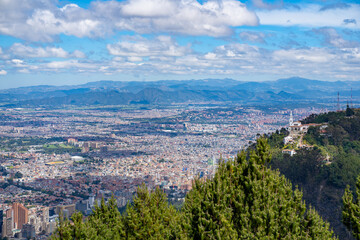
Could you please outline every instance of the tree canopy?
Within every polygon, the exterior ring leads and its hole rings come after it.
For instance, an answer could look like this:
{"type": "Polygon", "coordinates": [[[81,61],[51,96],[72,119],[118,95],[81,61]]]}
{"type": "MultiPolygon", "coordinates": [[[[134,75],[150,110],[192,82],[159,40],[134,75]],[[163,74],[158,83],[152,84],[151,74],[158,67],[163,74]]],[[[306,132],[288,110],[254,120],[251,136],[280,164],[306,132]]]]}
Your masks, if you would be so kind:
{"type": "Polygon", "coordinates": [[[313,208],[307,209],[302,197],[302,193],[297,189],[293,191],[291,183],[277,171],[272,170],[265,165],[271,160],[268,146],[266,139],[260,139],[255,150],[239,153],[234,160],[221,160],[215,175],[212,179],[198,179],[194,181],[192,190],[187,194],[184,205],[180,211],[176,211],[174,207],[168,204],[166,196],[160,189],[149,191],[144,185],[139,188],[132,204],[128,205],[126,212],[122,216],[117,210],[114,197],[106,205],[104,201],[96,209],[84,222],[80,213],[74,214],[72,218],[73,224],[61,218],[54,239],[330,239],[335,238],[327,223],[323,221],[313,208]]]}
{"type": "Polygon", "coordinates": [[[360,175],[357,179],[356,188],[356,198],[354,199],[352,191],[350,190],[350,186],[347,186],[347,187],[343,196],[343,212],[342,210],[343,216],[343,222],[350,231],[352,231],[353,235],[356,239],[360,239],[360,175]]]}

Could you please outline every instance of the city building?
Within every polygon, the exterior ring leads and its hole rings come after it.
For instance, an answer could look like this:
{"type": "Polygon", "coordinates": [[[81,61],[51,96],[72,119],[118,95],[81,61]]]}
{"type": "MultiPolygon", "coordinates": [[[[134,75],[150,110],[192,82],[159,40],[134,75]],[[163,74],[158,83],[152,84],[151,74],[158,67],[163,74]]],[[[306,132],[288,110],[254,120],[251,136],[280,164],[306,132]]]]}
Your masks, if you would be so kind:
{"type": "Polygon", "coordinates": [[[8,237],[12,237],[13,235],[12,229],[13,221],[12,217],[10,217],[4,216],[3,220],[2,233],[1,237],[4,238],[8,237]]]}
{"type": "Polygon", "coordinates": [[[22,237],[27,239],[31,239],[35,238],[35,226],[31,224],[23,224],[22,229],[22,237]]]}
{"type": "Polygon", "coordinates": [[[74,204],[70,204],[72,205],[60,205],[56,207],[55,212],[59,216],[62,211],[63,217],[68,218],[69,218],[74,214],[76,210],[76,205],[74,204]]]}
{"type": "Polygon", "coordinates": [[[28,221],[28,209],[24,206],[21,204],[16,202],[12,204],[13,218],[14,218],[13,222],[14,224],[13,228],[16,229],[22,229],[23,224],[26,224],[28,221]]]}

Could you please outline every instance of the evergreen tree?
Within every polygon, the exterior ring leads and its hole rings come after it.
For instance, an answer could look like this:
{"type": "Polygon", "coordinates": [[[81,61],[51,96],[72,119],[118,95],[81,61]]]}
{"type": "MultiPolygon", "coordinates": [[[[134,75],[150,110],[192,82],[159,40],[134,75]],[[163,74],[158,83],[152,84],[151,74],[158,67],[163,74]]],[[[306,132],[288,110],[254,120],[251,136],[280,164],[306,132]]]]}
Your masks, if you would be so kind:
{"type": "Polygon", "coordinates": [[[94,212],[88,218],[86,223],[89,228],[92,231],[88,233],[90,237],[90,233],[96,236],[101,236],[105,239],[123,239],[125,236],[125,232],[123,224],[123,220],[120,213],[117,207],[116,200],[113,195],[109,200],[107,204],[105,202],[103,198],[101,201],[99,207],[96,202],[94,212]]]}
{"type": "Polygon", "coordinates": [[[351,192],[349,185],[345,190],[345,192],[343,196],[343,222],[347,227],[348,229],[352,231],[353,235],[356,239],[360,239],[360,175],[357,180],[356,187],[356,198],[354,201],[352,190],[351,192]]]}
{"type": "Polygon", "coordinates": [[[298,190],[293,191],[291,183],[277,172],[267,168],[264,164],[270,161],[268,145],[264,139],[259,139],[256,150],[251,152],[247,159],[245,151],[238,155],[234,161],[221,162],[213,180],[202,182],[198,179],[193,186],[193,190],[187,195],[183,211],[184,219],[182,225],[187,236],[192,239],[300,239],[333,239],[333,233],[329,229],[329,224],[324,222],[318,214],[312,209],[306,211],[306,207],[302,199],[302,193],[298,190]]]}
{"type": "Polygon", "coordinates": [[[65,218],[62,211],[59,214],[59,220],[58,218],[56,222],[57,228],[55,233],[52,237],[52,239],[59,239],[68,240],[72,239],[72,230],[71,225],[68,219],[65,218]]]}
{"type": "Polygon", "coordinates": [[[94,212],[87,218],[85,222],[83,220],[83,215],[79,212],[74,213],[71,218],[73,223],[72,224],[60,214],[58,223],[57,224],[57,230],[52,239],[63,239],[61,240],[73,239],[125,239],[125,233],[121,216],[117,208],[116,201],[114,197],[112,196],[108,203],[105,203],[104,199],[101,200],[100,207],[96,202],[94,212]]]}
{"type": "Polygon", "coordinates": [[[126,239],[169,239],[173,238],[178,218],[178,214],[175,208],[168,204],[166,194],[157,187],[154,192],[150,192],[144,184],[138,188],[136,196],[132,205],[128,205],[126,212],[127,215],[124,217],[124,221],[126,232],[126,239]]]}
{"type": "Polygon", "coordinates": [[[347,103],[346,114],[346,116],[353,116],[355,113],[349,106],[347,103]]]}
{"type": "Polygon", "coordinates": [[[266,167],[270,160],[269,147],[265,139],[259,139],[255,149],[249,153],[242,152],[233,160],[226,161],[222,160],[213,179],[196,179],[193,184],[193,190],[188,193],[185,203],[181,212],[177,212],[174,207],[168,204],[165,193],[158,188],[150,192],[144,184],[138,188],[136,196],[132,204],[128,204],[126,214],[122,217],[117,208],[115,199],[111,198],[107,204],[102,199],[100,206],[96,206],[93,213],[84,222],[81,213],[75,213],[72,217],[73,223],[60,217],[57,231],[53,238],[58,239],[333,239],[333,233],[329,229],[329,224],[324,222],[314,209],[306,210],[305,204],[302,200],[302,193],[298,190],[293,191],[291,183],[277,172],[266,167]]]}

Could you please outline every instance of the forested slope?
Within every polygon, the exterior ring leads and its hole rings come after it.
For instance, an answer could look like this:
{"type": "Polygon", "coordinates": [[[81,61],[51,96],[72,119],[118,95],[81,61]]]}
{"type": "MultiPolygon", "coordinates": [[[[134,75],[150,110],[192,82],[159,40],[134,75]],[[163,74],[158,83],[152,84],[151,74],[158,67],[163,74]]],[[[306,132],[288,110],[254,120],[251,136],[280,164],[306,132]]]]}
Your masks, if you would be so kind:
{"type": "Polygon", "coordinates": [[[345,111],[339,112],[333,112],[317,115],[312,115],[302,121],[304,124],[309,123],[321,123],[323,127],[318,126],[309,128],[307,134],[303,137],[303,141],[309,145],[313,145],[313,149],[299,149],[294,156],[287,155],[280,152],[284,148],[283,139],[289,133],[284,129],[268,137],[272,151],[273,159],[269,166],[273,169],[279,169],[282,174],[303,191],[305,203],[314,206],[321,216],[329,222],[337,235],[342,239],[352,239],[351,235],[346,229],[341,220],[342,196],[347,185],[350,185],[353,191],[355,186],[357,177],[360,173],[360,110],[354,109],[349,108],[345,111]],[[329,157],[330,163],[323,161],[329,157]]]}

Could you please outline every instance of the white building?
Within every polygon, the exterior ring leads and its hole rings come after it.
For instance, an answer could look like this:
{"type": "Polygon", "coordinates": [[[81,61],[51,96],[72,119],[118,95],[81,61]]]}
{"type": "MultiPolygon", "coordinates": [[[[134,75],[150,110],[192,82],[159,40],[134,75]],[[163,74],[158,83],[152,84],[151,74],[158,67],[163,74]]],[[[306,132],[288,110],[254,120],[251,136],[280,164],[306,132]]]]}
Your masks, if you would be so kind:
{"type": "Polygon", "coordinates": [[[282,152],[284,154],[290,154],[288,155],[292,156],[296,154],[296,151],[292,149],[283,149],[282,152]]]}
{"type": "Polygon", "coordinates": [[[288,144],[289,143],[293,142],[293,137],[289,136],[285,137],[283,141],[284,141],[284,145],[288,144]]]}
{"type": "MultiPolygon", "coordinates": [[[[288,130],[290,133],[290,135],[305,133],[307,132],[309,125],[303,125],[300,121],[296,121],[294,122],[293,118],[292,111],[290,112],[289,125],[288,130]]],[[[285,142],[285,139],[284,140],[285,142]]]]}

